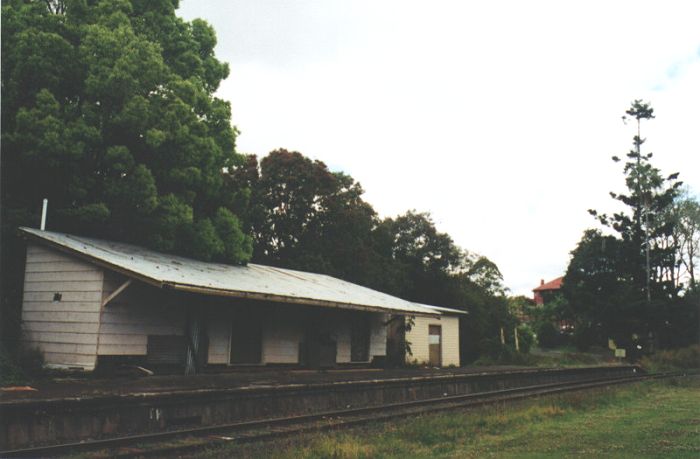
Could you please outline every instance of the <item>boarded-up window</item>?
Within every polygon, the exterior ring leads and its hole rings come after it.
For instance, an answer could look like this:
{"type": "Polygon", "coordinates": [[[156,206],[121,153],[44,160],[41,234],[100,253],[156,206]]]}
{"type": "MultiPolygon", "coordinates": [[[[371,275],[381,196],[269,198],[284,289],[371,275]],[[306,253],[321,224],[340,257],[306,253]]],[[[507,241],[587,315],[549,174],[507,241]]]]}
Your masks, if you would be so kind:
{"type": "Polygon", "coordinates": [[[356,314],[352,316],[351,325],[351,362],[365,362],[369,360],[370,332],[370,328],[369,317],[365,314],[356,314]]]}
{"type": "Polygon", "coordinates": [[[147,361],[152,364],[173,365],[180,365],[184,363],[186,347],[185,336],[169,335],[149,335],[147,341],[147,361]]]}
{"type": "Polygon", "coordinates": [[[259,364],[262,360],[262,319],[256,314],[239,314],[233,320],[231,340],[230,361],[231,364],[259,364]]]}
{"type": "Polygon", "coordinates": [[[429,361],[430,365],[435,366],[441,366],[441,325],[429,325],[429,361]]]}

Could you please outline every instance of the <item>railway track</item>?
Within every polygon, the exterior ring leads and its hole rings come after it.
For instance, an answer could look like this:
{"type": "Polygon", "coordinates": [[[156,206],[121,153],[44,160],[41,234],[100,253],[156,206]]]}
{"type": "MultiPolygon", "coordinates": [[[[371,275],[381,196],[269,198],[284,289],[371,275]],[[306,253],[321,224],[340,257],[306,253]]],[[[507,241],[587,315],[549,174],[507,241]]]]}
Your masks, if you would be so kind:
{"type": "Polygon", "coordinates": [[[222,443],[242,443],[265,440],[307,432],[329,430],[433,412],[466,408],[495,403],[520,400],[533,397],[639,382],[651,379],[685,376],[685,373],[659,373],[648,375],[641,375],[552,383],[475,393],[365,407],[344,409],[305,415],[240,422],[228,424],[135,435],[5,451],[0,451],[0,457],[51,457],[89,451],[94,453],[90,457],[125,457],[170,456],[187,453],[222,443]]]}

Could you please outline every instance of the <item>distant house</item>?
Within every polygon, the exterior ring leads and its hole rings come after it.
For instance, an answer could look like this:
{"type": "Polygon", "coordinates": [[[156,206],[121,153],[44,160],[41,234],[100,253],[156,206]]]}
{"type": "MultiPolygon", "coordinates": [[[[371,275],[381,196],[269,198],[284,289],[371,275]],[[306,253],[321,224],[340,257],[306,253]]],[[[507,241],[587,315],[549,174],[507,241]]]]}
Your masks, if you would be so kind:
{"type": "Polygon", "coordinates": [[[38,349],[43,355],[47,366],[90,371],[99,366],[126,363],[155,367],[183,368],[189,374],[207,367],[281,365],[315,368],[348,365],[365,365],[384,360],[387,349],[387,325],[393,318],[416,317],[416,324],[409,338],[419,359],[437,366],[459,364],[459,311],[417,304],[329,276],[254,264],[238,266],[204,262],[157,252],[132,245],[22,227],[19,232],[28,240],[22,311],[23,340],[27,346],[38,349]]]}
{"type": "MultiPolygon", "coordinates": [[[[561,293],[561,289],[564,277],[560,277],[545,283],[545,281],[541,279],[540,286],[534,289],[533,290],[535,304],[538,306],[542,306],[548,303],[561,293]]],[[[570,320],[558,320],[557,325],[562,332],[569,332],[573,331],[574,325],[570,320]]]]}
{"type": "Polygon", "coordinates": [[[536,305],[540,306],[545,304],[555,296],[560,293],[562,282],[564,277],[559,277],[555,279],[545,283],[544,279],[541,280],[540,285],[533,290],[533,299],[536,305]]]}

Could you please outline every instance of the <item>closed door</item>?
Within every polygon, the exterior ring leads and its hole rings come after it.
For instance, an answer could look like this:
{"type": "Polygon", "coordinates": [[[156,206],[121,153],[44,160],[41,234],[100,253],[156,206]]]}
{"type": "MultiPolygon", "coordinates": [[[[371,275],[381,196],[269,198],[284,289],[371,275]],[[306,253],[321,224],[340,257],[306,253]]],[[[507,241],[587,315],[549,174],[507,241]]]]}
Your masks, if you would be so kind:
{"type": "Polygon", "coordinates": [[[433,366],[441,366],[442,353],[441,350],[441,325],[429,325],[429,364],[433,366]]]}

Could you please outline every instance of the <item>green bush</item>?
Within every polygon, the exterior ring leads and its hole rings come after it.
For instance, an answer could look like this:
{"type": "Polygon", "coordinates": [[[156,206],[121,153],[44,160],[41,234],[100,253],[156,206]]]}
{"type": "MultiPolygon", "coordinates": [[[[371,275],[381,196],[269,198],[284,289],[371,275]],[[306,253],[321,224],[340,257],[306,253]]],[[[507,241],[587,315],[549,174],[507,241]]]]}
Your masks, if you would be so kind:
{"type": "Polygon", "coordinates": [[[44,375],[44,360],[43,355],[37,348],[31,348],[21,347],[18,353],[18,357],[17,361],[25,374],[31,378],[37,378],[44,375]]]}
{"type": "Polygon", "coordinates": [[[525,325],[518,326],[520,352],[516,351],[513,344],[501,344],[500,339],[495,339],[487,338],[480,341],[479,346],[481,350],[481,356],[473,363],[476,365],[522,365],[529,366],[538,364],[538,359],[530,355],[529,351],[535,340],[534,334],[530,328],[525,325]]]}
{"type": "Polygon", "coordinates": [[[0,345],[0,386],[25,385],[32,379],[39,377],[43,374],[43,366],[44,362],[43,357],[39,351],[35,349],[30,349],[21,347],[14,352],[10,352],[4,345],[0,345]]]}
{"type": "Polygon", "coordinates": [[[3,345],[0,345],[0,386],[4,386],[21,385],[26,384],[28,378],[25,373],[15,361],[3,345]]]}
{"type": "Polygon", "coordinates": [[[553,348],[559,346],[559,333],[556,327],[553,323],[549,322],[542,322],[539,326],[537,330],[537,339],[540,346],[544,348],[553,348]]]}
{"type": "Polygon", "coordinates": [[[584,352],[588,351],[593,344],[595,340],[595,335],[592,329],[584,326],[577,326],[574,330],[573,338],[573,342],[576,347],[579,351],[584,352]]]}
{"type": "Polygon", "coordinates": [[[517,327],[518,333],[520,352],[527,354],[530,350],[535,341],[535,335],[533,331],[527,324],[522,324],[517,327]]]}
{"type": "Polygon", "coordinates": [[[649,356],[642,357],[640,361],[641,366],[649,371],[655,372],[658,371],[669,371],[687,369],[700,368],[700,345],[694,345],[689,347],[672,350],[667,350],[659,351],[649,356]]]}
{"type": "Polygon", "coordinates": [[[500,340],[492,338],[484,338],[480,340],[478,346],[479,350],[480,358],[487,357],[494,358],[498,358],[498,356],[504,352],[504,348],[505,346],[501,344],[500,340]]]}

